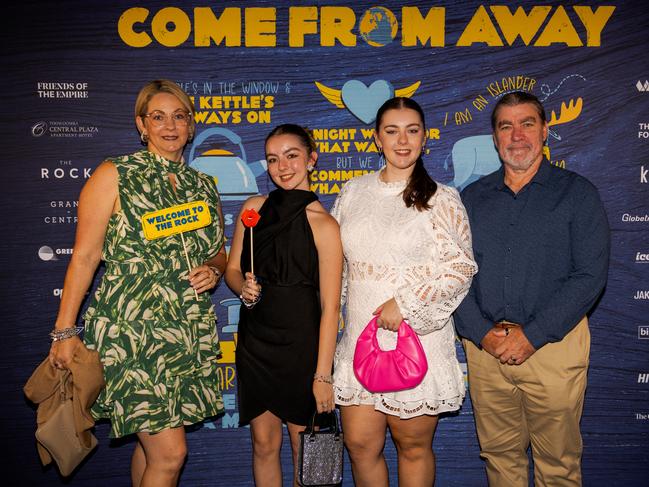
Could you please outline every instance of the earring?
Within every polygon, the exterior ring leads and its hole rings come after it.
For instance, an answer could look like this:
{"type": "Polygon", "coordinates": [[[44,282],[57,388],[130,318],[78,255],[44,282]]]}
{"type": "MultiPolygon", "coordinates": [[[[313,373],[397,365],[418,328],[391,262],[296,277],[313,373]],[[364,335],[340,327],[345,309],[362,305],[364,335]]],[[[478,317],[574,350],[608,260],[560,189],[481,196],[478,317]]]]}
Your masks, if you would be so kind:
{"type": "Polygon", "coordinates": [[[147,134],[143,132],[140,135],[141,142],[145,145],[148,143],[148,139],[149,139],[147,134]]]}
{"type": "Polygon", "coordinates": [[[380,157],[383,155],[383,151],[382,146],[378,146],[378,153],[380,157]]]}
{"type": "Polygon", "coordinates": [[[308,164],[306,167],[307,171],[309,172],[313,171],[314,167],[312,164],[308,164]]]}
{"type": "Polygon", "coordinates": [[[193,141],[194,137],[194,133],[192,132],[189,133],[188,142],[191,143],[193,141]]]}

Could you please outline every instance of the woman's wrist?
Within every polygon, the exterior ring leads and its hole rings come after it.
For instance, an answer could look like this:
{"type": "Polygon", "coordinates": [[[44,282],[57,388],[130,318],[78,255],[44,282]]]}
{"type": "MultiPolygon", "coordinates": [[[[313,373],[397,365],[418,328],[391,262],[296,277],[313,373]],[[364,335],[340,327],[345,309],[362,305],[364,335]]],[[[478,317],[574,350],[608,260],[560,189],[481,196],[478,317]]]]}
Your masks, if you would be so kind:
{"type": "MultiPolygon", "coordinates": [[[[239,294],[239,298],[242,303],[246,308],[251,309],[260,301],[261,297],[261,285],[257,284],[257,290],[251,290],[250,288],[246,290],[246,294],[254,296],[250,299],[244,297],[244,290],[247,282],[244,275],[242,275],[241,289],[239,294]]],[[[255,280],[256,283],[256,277],[255,280]]]]}
{"type": "Polygon", "coordinates": [[[54,328],[49,334],[52,341],[55,342],[67,339],[76,336],[82,332],[84,328],[81,326],[71,326],[73,327],[59,328],[54,328]]]}
{"type": "Polygon", "coordinates": [[[53,330],[53,331],[58,330],[62,330],[70,328],[76,328],[74,327],[78,326],[73,323],[67,324],[63,324],[55,323],[53,330]]]}
{"type": "Polygon", "coordinates": [[[216,280],[218,281],[223,274],[222,272],[217,266],[213,265],[208,265],[209,269],[214,273],[215,277],[216,280]]]}
{"type": "Polygon", "coordinates": [[[251,301],[247,300],[248,299],[244,298],[242,294],[240,294],[239,297],[240,300],[245,307],[249,309],[253,308],[257,303],[259,301],[259,297],[251,301]]]}
{"type": "Polygon", "coordinates": [[[320,382],[328,384],[333,384],[333,376],[331,375],[324,374],[320,374],[316,372],[313,377],[313,381],[316,382],[320,382]]]}

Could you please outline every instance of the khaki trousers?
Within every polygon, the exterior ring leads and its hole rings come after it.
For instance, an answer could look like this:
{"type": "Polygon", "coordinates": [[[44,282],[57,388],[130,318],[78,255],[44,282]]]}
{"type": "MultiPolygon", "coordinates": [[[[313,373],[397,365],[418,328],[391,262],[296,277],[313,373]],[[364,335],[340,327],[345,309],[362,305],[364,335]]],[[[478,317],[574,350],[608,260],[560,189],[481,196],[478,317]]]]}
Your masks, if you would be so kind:
{"type": "Polygon", "coordinates": [[[469,385],[482,457],[486,462],[487,477],[491,487],[528,487],[528,463],[527,448],[531,444],[534,466],[535,487],[581,486],[581,466],[582,442],[579,425],[582,412],[589,360],[590,340],[587,318],[583,318],[560,342],[546,344],[520,366],[503,365],[491,355],[467,340],[463,340],[467,358],[469,385]]]}

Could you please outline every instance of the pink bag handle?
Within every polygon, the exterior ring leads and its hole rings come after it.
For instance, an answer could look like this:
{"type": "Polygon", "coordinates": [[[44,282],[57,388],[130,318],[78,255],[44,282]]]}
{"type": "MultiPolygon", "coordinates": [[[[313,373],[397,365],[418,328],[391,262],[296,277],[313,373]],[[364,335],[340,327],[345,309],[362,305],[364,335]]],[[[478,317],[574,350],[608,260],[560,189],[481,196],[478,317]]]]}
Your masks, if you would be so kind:
{"type": "MultiPolygon", "coordinates": [[[[377,315],[372,318],[366,327],[363,333],[367,332],[367,333],[372,335],[372,342],[375,348],[381,352],[386,353],[393,352],[394,350],[386,350],[381,349],[378,341],[377,332],[379,328],[378,325],[378,319],[381,315],[377,315]]],[[[403,319],[397,331],[397,345],[395,349],[399,349],[399,340],[403,338],[409,337],[411,335],[416,335],[408,323],[403,319]]]]}
{"type": "Polygon", "coordinates": [[[380,316],[374,316],[367,325],[358,338],[354,355],[354,371],[359,382],[370,392],[392,392],[412,388],[418,385],[426,374],[428,367],[427,360],[419,338],[407,322],[402,321],[398,330],[397,343],[395,350],[382,350],[379,345],[377,337],[378,326],[377,321],[380,316]]]}

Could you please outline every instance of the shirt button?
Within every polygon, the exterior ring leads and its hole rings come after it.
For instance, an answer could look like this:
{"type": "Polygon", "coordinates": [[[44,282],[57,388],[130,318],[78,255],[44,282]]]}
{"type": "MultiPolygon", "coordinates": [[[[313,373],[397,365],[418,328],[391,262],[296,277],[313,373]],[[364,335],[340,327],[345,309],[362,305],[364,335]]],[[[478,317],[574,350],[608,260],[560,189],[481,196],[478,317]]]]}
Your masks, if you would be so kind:
{"type": "Polygon", "coordinates": [[[508,247],[507,250],[509,252],[511,252],[511,247],[508,247]]]}

